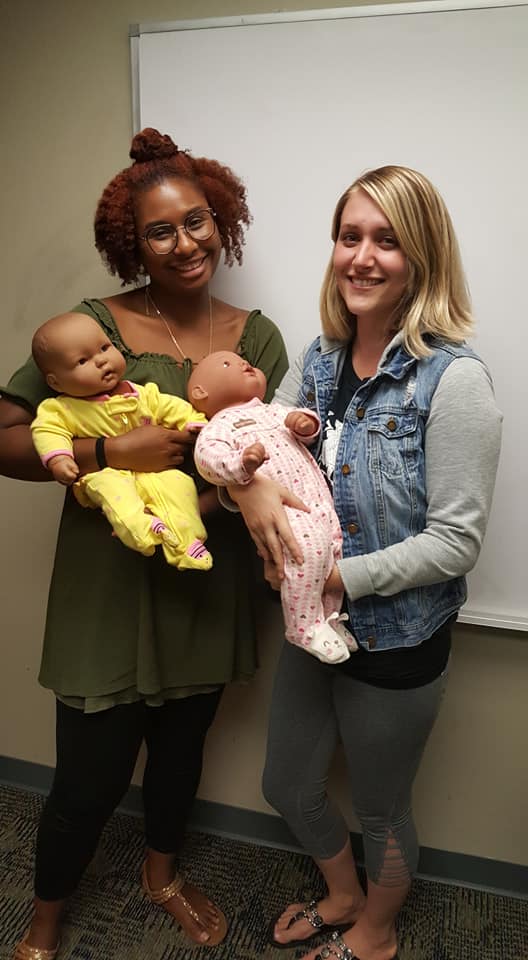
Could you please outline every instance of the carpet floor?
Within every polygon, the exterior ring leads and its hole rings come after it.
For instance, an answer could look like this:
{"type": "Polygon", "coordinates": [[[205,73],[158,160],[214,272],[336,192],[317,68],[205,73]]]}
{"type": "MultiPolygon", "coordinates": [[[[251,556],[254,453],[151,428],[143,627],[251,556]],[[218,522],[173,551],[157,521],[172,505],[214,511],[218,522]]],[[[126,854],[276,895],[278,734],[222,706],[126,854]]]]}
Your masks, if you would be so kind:
{"type": "MultiPolygon", "coordinates": [[[[109,823],[96,856],[76,895],[69,902],[59,960],[251,960],[298,960],[307,949],[275,950],[266,943],[269,922],[290,902],[308,899],[322,890],[317,873],[310,860],[303,855],[199,833],[189,834],[181,860],[182,871],[220,903],[231,923],[227,939],[215,948],[190,947],[172,919],[160,908],[149,903],[137,885],[144,850],[140,819],[117,813],[109,823]]],[[[399,920],[399,960],[528,960],[528,901],[430,881],[416,880],[399,920]]],[[[31,912],[33,850],[42,797],[9,787],[0,787],[0,960],[10,960],[14,946],[28,925],[31,912]]]]}

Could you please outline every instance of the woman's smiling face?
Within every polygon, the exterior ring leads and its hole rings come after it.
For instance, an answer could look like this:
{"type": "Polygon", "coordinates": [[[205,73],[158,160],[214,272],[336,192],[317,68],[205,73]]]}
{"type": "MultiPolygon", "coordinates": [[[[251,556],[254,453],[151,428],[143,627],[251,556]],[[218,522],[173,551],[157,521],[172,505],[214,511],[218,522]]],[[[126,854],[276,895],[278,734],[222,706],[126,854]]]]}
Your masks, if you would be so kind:
{"type": "Polygon", "coordinates": [[[338,235],[334,246],[333,261],[337,286],[349,312],[360,319],[365,318],[383,324],[389,321],[407,288],[408,274],[408,262],[396,239],[394,230],[379,206],[361,188],[355,188],[343,208],[338,235]]]}
{"type": "MultiPolygon", "coordinates": [[[[142,263],[153,282],[182,292],[194,290],[210,282],[218,264],[222,248],[217,228],[207,240],[196,240],[189,236],[184,229],[177,229],[177,246],[171,253],[155,254],[144,239],[139,239],[142,263]]],[[[181,178],[172,178],[137,195],[135,202],[136,229],[139,238],[144,237],[149,229],[162,225],[168,225],[174,228],[182,228],[192,213],[209,209],[209,204],[202,190],[192,182],[181,178]]]]}

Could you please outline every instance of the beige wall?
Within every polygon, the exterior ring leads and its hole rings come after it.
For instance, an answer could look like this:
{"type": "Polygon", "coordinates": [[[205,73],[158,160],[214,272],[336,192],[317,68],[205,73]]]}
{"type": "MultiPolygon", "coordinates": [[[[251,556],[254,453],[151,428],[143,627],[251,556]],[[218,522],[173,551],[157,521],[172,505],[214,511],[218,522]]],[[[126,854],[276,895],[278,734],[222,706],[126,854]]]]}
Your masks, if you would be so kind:
{"type": "MultiPolygon", "coordinates": [[[[110,3],[99,0],[20,0],[0,5],[3,34],[0,86],[2,105],[1,249],[3,257],[1,382],[26,355],[31,332],[44,318],[75,303],[84,296],[102,295],[118,287],[104,272],[92,245],[91,224],[95,203],[106,182],[127,160],[131,121],[128,23],[273,11],[274,2],[214,0],[114,0],[110,3]]],[[[521,817],[528,800],[525,706],[528,686],[528,649],[523,635],[460,626],[456,633],[451,681],[440,718],[429,745],[416,787],[416,804],[422,842],[428,846],[521,863],[528,863],[528,835],[521,817]]],[[[36,685],[46,595],[61,496],[56,486],[23,484],[0,478],[0,517],[2,580],[0,623],[3,648],[0,688],[0,754],[46,764],[53,764],[53,698],[36,685]]],[[[266,707],[280,629],[277,609],[268,612],[262,639],[263,667],[251,687],[230,689],[210,741],[201,797],[255,810],[268,810],[258,787],[264,747],[266,707]]],[[[339,762],[334,782],[345,803],[345,778],[339,762]]],[[[310,3],[288,3],[288,9],[305,9],[310,3]]]]}

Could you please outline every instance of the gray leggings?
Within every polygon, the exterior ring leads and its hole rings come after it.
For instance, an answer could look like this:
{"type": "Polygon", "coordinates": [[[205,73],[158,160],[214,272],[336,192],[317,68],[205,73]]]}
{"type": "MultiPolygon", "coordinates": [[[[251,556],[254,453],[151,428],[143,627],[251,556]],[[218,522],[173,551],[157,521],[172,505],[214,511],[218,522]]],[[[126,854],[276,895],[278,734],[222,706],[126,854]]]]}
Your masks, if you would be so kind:
{"type": "Polygon", "coordinates": [[[338,742],[342,741],[348,766],[353,806],[362,828],[367,874],[370,880],[381,885],[390,886],[404,884],[416,869],[418,860],[418,842],[411,809],[411,789],[425,745],[437,715],[446,683],[446,672],[426,686],[402,690],[384,689],[366,684],[326,665],[286,642],[279,661],[272,699],[267,756],[263,779],[263,791],[268,802],[280,812],[305,850],[318,860],[331,859],[345,847],[350,832],[343,817],[327,794],[328,771],[338,742]]]}

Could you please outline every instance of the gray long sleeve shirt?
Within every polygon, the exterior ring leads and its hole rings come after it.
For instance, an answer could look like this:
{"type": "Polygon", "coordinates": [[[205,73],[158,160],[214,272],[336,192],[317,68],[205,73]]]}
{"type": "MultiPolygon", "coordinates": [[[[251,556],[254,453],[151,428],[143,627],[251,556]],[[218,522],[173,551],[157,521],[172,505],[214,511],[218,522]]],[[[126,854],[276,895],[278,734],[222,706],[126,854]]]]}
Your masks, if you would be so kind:
{"type": "MultiPolygon", "coordinates": [[[[446,580],[466,574],[476,563],[483,541],[490,509],[499,456],[502,416],[496,404],[490,375],[485,366],[477,360],[465,357],[453,360],[440,379],[432,401],[425,436],[425,450],[427,505],[426,525],[422,533],[380,550],[339,561],[339,567],[348,597],[352,600],[372,594],[389,596],[409,588],[446,580]]],[[[285,377],[275,396],[276,401],[288,406],[297,404],[303,366],[301,357],[285,377]]]]}

